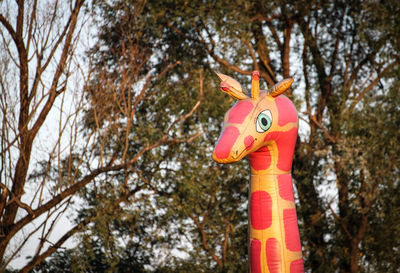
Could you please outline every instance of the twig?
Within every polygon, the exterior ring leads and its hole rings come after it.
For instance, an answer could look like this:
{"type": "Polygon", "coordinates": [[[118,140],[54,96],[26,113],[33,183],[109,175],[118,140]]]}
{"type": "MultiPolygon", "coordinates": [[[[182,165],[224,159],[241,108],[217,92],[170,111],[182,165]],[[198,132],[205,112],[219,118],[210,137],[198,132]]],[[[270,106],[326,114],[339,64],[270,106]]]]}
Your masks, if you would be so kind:
{"type": "Polygon", "coordinates": [[[340,217],[340,216],[337,215],[334,211],[330,205],[329,206],[330,210],[332,213],[334,217],[340,224],[345,233],[348,237],[350,239],[352,239],[352,236],[345,225],[340,217]]]}
{"type": "Polygon", "coordinates": [[[319,128],[323,131],[325,136],[333,143],[337,143],[337,141],[334,137],[330,135],[327,129],[318,122],[315,116],[310,113],[306,112],[303,113],[308,115],[310,120],[319,128]]]}

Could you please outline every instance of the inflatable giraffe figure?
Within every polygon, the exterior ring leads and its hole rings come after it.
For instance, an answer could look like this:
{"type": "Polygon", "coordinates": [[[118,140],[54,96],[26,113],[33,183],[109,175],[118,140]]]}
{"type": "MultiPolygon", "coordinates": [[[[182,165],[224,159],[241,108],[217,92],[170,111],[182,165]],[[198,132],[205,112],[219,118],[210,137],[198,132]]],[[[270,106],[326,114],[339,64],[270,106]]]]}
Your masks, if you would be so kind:
{"type": "Polygon", "coordinates": [[[298,119],[297,112],[292,102],[286,96],[280,95],[291,86],[293,79],[286,79],[280,82],[267,91],[259,90],[259,72],[255,70],[252,74],[252,83],[251,96],[243,92],[240,83],[228,76],[217,73],[222,82],[220,86],[222,91],[227,93],[238,101],[225,115],[223,131],[213,152],[213,159],[220,163],[229,163],[238,161],[248,154],[251,167],[251,172],[249,210],[249,248],[250,272],[255,273],[277,272],[294,273],[304,272],[292,183],[291,168],[298,127],[298,119]]]}

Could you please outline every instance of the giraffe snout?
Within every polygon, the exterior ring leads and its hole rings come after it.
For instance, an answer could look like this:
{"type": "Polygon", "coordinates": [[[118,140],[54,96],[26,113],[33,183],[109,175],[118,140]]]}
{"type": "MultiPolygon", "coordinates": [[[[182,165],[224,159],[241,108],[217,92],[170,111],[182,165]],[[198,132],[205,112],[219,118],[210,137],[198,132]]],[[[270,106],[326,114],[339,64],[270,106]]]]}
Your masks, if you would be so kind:
{"type": "Polygon", "coordinates": [[[217,143],[213,153],[213,159],[218,162],[221,163],[226,163],[226,161],[229,157],[231,153],[232,148],[234,145],[240,133],[238,129],[234,126],[229,126],[223,131],[217,143]]]}

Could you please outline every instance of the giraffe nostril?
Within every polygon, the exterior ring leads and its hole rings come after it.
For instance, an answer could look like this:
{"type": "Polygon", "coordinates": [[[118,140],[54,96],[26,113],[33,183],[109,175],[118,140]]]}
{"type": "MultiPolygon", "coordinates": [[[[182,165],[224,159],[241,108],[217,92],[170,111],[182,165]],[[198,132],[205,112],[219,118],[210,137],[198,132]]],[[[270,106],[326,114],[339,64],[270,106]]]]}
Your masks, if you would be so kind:
{"type": "Polygon", "coordinates": [[[238,155],[238,150],[236,150],[236,155],[238,155]]]}

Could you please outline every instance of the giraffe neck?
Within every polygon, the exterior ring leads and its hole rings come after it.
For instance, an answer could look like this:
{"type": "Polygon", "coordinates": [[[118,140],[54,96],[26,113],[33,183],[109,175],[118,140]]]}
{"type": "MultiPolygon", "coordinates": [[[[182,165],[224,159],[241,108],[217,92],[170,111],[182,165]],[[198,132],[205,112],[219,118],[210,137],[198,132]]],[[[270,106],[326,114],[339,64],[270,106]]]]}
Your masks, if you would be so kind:
{"type": "Polygon", "coordinates": [[[250,210],[249,216],[250,246],[250,272],[255,273],[264,273],[269,272],[274,273],[283,272],[287,273],[304,272],[302,256],[293,191],[292,182],[292,177],[290,171],[282,171],[276,167],[276,159],[267,147],[249,155],[252,168],[250,187],[250,200],[249,204],[250,210]],[[255,170],[253,166],[259,166],[265,163],[266,160],[270,162],[269,168],[262,170],[255,170]]]}

